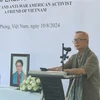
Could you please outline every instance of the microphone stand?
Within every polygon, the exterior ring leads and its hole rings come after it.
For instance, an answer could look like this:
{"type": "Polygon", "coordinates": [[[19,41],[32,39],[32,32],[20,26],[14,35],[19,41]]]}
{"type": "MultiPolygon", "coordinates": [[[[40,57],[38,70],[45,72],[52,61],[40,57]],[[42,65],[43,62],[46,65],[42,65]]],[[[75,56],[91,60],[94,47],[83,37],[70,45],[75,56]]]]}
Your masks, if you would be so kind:
{"type": "Polygon", "coordinates": [[[67,57],[68,60],[69,56],[67,56],[68,52],[68,51],[65,50],[64,43],[62,43],[62,56],[59,57],[63,60],[61,60],[62,66],[62,71],[64,71],[64,59],[65,61],[67,57]],[[64,52],[64,51],[66,51],[65,55],[64,52]]]}

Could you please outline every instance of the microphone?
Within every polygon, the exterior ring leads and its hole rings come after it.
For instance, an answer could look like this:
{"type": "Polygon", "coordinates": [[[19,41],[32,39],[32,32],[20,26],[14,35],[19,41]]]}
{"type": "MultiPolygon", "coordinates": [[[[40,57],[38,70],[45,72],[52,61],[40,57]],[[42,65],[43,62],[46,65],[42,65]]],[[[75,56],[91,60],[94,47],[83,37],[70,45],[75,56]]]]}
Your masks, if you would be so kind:
{"type": "Polygon", "coordinates": [[[71,48],[69,47],[64,47],[63,49],[68,52],[72,51],[71,50],[71,48]]]}

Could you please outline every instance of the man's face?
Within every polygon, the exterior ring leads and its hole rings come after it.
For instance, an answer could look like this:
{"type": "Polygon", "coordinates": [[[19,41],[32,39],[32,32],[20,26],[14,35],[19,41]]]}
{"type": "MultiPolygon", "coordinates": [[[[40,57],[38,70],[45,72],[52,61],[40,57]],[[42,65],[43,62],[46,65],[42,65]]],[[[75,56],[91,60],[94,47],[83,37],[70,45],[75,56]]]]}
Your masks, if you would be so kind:
{"type": "Polygon", "coordinates": [[[74,40],[74,45],[77,50],[85,49],[88,45],[88,39],[87,35],[81,34],[83,33],[79,33],[75,35],[74,40]]]}
{"type": "Polygon", "coordinates": [[[21,63],[19,62],[17,62],[16,67],[17,71],[20,72],[22,71],[22,67],[23,67],[21,63]]]}

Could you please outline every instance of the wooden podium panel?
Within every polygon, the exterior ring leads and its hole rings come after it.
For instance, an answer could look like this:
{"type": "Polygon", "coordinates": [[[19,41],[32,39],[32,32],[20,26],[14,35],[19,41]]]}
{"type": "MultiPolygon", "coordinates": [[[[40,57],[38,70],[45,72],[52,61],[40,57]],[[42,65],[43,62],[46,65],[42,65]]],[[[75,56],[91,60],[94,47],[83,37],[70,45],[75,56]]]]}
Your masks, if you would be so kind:
{"type": "Polygon", "coordinates": [[[46,100],[65,100],[64,92],[61,79],[74,79],[72,83],[71,85],[70,83],[71,87],[69,89],[68,94],[68,98],[70,94],[70,90],[71,90],[74,83],[75,78],[77,78],[81,76],[79,75],[67,75],[67,73],[62,71],[29,71],[29,73],[28,74],[34,77],[39,77],[41,81],[43,92],[43,96],[45,99],[46,100]]]}
{"type": "Polygon", "coordinates": [[[52,71],[54,72],[42,71],[29,71],[29,73],[28,74],[34,77],[39,77],[40,79],[43,91],[43,96],[45,99],[46,100],[65,100],[64,92],[61,79],[65,77],[63,76],[68,74],[64,72],[61,71],[59,72],[52,71]]]}
{"type": "Polygon", "coordinates": [[[57,78],[42,78],[44,77],[40,78],[42,84],[43,92],[45,100],[65,100],[64,92],[62,84],[61,79],[57,78]]]}

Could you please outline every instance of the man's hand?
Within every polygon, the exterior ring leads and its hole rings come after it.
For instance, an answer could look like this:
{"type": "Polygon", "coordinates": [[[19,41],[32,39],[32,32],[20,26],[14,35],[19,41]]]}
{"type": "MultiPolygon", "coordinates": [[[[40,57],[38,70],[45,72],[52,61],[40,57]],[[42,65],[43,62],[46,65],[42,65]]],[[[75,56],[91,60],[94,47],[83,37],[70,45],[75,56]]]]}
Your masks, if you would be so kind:
{"type": "Polygon", "coordinates": [[[49,68],[46,70],[51,71],[61,71],[62,69],[62,67],[58,66],[60,67],[49,68]]]}
{"type": "Polygon", "coordinates": [[[86,73],[86,71],[82,68],[75,68],[71,69],[65,69],[63,70],[69,74],[78,75],[85,75],[86,73]]]}

